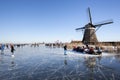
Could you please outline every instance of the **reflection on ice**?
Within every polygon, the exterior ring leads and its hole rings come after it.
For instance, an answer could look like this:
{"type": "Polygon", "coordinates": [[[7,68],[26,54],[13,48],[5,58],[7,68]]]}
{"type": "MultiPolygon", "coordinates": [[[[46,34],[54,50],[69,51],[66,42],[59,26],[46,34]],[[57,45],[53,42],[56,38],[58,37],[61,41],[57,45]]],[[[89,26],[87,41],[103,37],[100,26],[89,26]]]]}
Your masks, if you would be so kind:
{"type": "Polygon", "coordinates": [[[103,53],[102,55],[93,55],[78,53],[76,53],[69,51],[66,52],[67,55],[64,55],[64,50],[61,48],[47,48],[43,46],[36,47],[32,47],[27,46],[20,48],[16,48],[14,55],[11,55],[9,51],[7,50],[4,51],[4,54],[0,54],[0,80],[118,80],[120,79],[119,75],[120,69],[120,55],[118,54],[103,53]]]}
{"type": "Polygon", "coordinates": [[[9,65],[8,70],[14,70],[17,66],[17,64],[15,62],[15,57],[12,53],[11,58],[11,60],[9,65]]]}

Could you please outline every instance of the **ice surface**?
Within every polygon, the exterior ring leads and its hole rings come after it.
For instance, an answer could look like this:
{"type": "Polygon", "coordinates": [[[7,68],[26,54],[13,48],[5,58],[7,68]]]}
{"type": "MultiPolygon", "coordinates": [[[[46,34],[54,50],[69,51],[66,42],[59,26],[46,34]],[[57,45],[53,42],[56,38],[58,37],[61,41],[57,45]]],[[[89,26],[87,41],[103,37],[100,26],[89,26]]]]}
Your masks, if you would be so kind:
{"type": "Polygon", "coordinates": [[[118,54],[104,53],[100,56],[101,55],[94,55],[75,53],[71,51],[67,51],[66,54],[68,55],[64,55],[64,50],[61,48],[50,48],[43,46],[36,47],[24,46],[26,47],[16,48],[15,48],[16,50],[13,56],[8,48],[4,52],[4,54],[0,54],[0,80],[120,80],[120,55],[118,54]]]}

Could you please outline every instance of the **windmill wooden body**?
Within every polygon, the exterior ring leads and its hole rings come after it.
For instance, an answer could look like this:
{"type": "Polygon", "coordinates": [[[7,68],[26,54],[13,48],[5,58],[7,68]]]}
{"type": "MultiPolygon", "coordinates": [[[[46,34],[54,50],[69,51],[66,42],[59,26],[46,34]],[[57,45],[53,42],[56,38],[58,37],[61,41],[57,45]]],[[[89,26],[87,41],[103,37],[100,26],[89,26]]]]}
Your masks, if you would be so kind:
{"type": "Polygon", "coordinates": [[[84,33],[82,42],[85,44],[97,44],[98,42],[98,40],[95,33],[102,25],[110,24],[114,22],[112,20],[110,21],[104,22],[97,24],[96,25],[92,24],[92,20],[90,10],[90,8],[88,8],[89,18],[90,22],[86,25],[83,27],[75,29],[78,30],[84,30],[84,33]]]}

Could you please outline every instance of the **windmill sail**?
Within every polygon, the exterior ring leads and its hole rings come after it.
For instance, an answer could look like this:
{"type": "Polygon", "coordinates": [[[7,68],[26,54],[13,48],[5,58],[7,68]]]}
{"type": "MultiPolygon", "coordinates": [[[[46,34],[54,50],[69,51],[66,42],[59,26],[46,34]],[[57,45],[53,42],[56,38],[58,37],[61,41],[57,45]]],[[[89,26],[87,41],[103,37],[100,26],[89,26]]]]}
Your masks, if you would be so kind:
{"type": "Polygon", "coordinates": [[[88,8],[89,18],[91,25],[92,23],[92,19],[91,15],[90,8],[88,8]]]}
{"type": "Polygon", "coordinates": [[[108,21],[110,22],[105,22],[94,25],[96,27],[109,24],[113,23],[113,21],[108,21]]]}
{"type": "Polygon", "coordinates": [[[85,29],[85,27],[80,27],[82,28],[76,28],[75,30],[85,29]]]}

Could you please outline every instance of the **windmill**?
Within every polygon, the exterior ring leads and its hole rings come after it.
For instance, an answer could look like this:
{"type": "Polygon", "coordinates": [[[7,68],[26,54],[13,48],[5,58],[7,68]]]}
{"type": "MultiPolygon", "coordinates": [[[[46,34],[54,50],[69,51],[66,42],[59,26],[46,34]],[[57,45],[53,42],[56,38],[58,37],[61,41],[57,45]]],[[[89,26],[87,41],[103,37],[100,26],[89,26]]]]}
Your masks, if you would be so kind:
{"type": "Polygon", "coordinates": [[[90,8],[88,8],[89,20],[90,22],[83,27],[74,29],[77,30],[84,30],[84,33],[82,42],[85,44],[94,44],[98,43],[98,40],[95,33],[101,26],[113,23],[112,19],[111,21],[108,21],[97,24],[94,25],[92,22],[91,11],[90,13],[90,8]]]}

